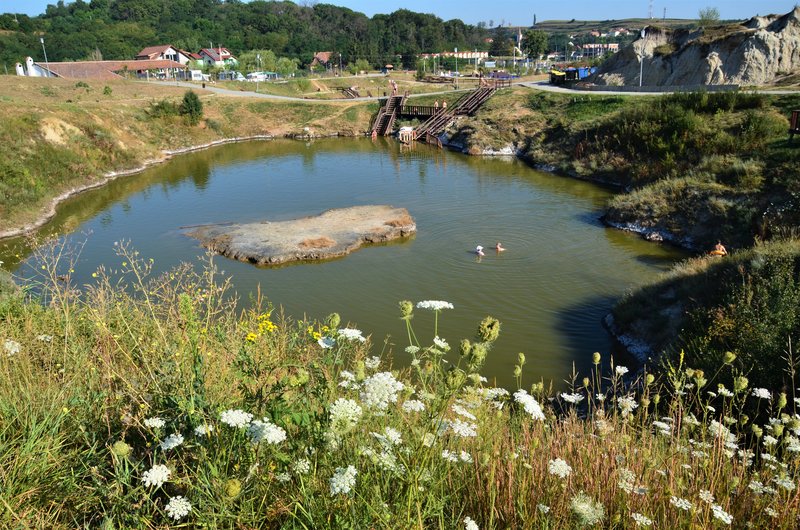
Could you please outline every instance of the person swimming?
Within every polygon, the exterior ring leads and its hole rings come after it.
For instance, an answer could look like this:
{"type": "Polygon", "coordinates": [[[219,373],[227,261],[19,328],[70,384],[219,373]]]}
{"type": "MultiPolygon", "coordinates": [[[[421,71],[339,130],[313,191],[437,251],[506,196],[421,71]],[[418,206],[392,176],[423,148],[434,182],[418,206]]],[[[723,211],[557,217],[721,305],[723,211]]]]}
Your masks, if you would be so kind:
{"type": "Polygon", "coordinates": [[[479,245],[478,245],[475,250],[475,253],[479,256],[484,256],[485,254],[483,251],[483,247],[479,245]]]}
{"type": "Polygon", "coordinates": [[[502,246],[501,242],[498,241],[496,244],[495,249],[497,252],[501,252],[506,250],[507,249],[502,246]]]}

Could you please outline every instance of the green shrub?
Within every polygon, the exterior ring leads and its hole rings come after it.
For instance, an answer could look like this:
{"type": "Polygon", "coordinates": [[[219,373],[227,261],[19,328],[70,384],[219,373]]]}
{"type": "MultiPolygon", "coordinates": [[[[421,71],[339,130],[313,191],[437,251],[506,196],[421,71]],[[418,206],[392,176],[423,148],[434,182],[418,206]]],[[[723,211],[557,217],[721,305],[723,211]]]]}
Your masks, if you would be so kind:
{"type": "Polygon", "coordinates": [[[105,85],[103,91],[103,95],[107,96],[111,96],[113,91],[111,87],[107,85],[105,85]]]}
{"type": "Polygon", "coordinates": [[[189,89],[184,95],[180,108],[180,114],[185,116],[191,125],[196,125],[203,118],[203,105],[196,93],[189,89]]]}
{"type": "Polygon", "coordinates": [[[152,102],[147,110],[148,117],[157,118],[163,118],[176,116],[180,115],[180,108],[178,104],[169,100],[165,99],[157,102],[152,102]]]}

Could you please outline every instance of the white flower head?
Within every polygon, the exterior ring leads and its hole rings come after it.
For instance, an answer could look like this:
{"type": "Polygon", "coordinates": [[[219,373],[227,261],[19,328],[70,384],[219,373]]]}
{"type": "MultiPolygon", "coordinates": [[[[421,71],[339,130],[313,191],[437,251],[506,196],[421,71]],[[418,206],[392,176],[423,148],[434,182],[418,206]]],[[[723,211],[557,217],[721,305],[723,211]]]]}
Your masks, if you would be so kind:
{"type": "Polygon", "coordinates": [[[561,398],[568,403],[577,404],[584,400],[585,397],[579,393],[561,393],[561,398]]]}
{"type": "Polygon", "coordinates": [[[617,376],[622,376],[628,373],[629,371],[628,367],[622,366],[616,366],[615,368],[615,372],[617,376]]]}
{"type": "Polygon", "coordinates": [[[263,442],[272,445],[276,445],[286,440],[287,435],[284,429],[272,423],[269,418],[266,417],[261,420],[254,420],[246,429],[252,443],[257,444],[263,442]]]}
{"type": "Polygon", "coordinates": [[[166,451],[177,447],[183,444],[185,438],[179,433],[175,433],[168,436],[161,442],[160,446],[162,450],[166,451]]]}
{"type": "Polygon", "coordinates": [[[568,465],[567,462],[560,458],[558,458],[549,461],[548,466],[548,472],[553,475],[555,475],[563,479],[567,477],[571,474],[572,470],[571,466],[568,465]]]}
{"type": "Polygon", "coordinates": [[[450,424],[451,429],[456,435],[462,438],[473,437],[477,437],[477,425],[475,424],[464,421],[456,417],[450,424]]]}
{"type": "Polygon", "coordinates": [[[149,470],[144,472],[142,476],[142,481],[145,486],[150,487],[160,487],[169,480],[171,472],[167,466],[158,464],[160,465],[155,465],[149,470]]]}
{"type": "Polygon", "coordinates": [[[402,406],[403,410],[410,413],[413,412],[421,412],[425,410],[425,406],[423,402],[419,400],[406,400],[402,406]]]}
{"type": "Polygon", "coordinates": [[[445,301],[431,300],[427,300],[418,302],[416,306],[419,309],[424,309],[436,311],[440,311],[443,309],[452,309],[454,308],[453,304],[445,301]]]}
{"type": "Polygon", "coordinates": [[[167,515],[177,521],[187,516],[191,510],[191,503],[182,496],[171,497],[169,503],[164,507],[167,515]]]}
{"type": "Polygon", "coordinates": [[[292,469],[295,473],[299,475],[303,475],[309,473],[311,466],[311,462],[306,458],[302,458],[292,463],[292,469]]]}
{"type": "Polygon", "coordinates": [[[355,467],[349,464],[346,468],[341,467],[337,467],[334,474],[330,480],[330,485],[331,495],[344,494],[348,494],[355,485],[357,471],[355,467]]]}
{"type": "Polygon", "coordinates": [[[477,524],[473,519],[468,516],[463,519],[465,530],[479,530],[479,526],[477,524]]]}
{"type": "Polygon", "coordinates": [[[208,436],[214,430],[214,426],[210,424],[204,424],[197,426],[194,430],[195,436],[208,436]]]}
{"type": "Polygon", "coordinates": [[[159,429],[165,427],[166,423],[162,418],[158,417],[151,417],[153,418],[148,418],[144,420],[144,425],[149,428],[155,429],[159,429]]]}
{"type": "Polygon", "coordinates": [[[377,369],[380,365],[381,359],[377,356],[373,356],[365,360],[365,367],[368,369],[372,370],[377,369]]]}
{"type": "Polygon", "coordinates": [[[444,339],[439,337],[440,336],[436,336],[433,340],[435,346],[440,349],[446,351],[448,351],[450,348],[449,344],[444,339]]]}
{"type": "Polygon", "coordinates": [[[762,399],[770,400],[771,398],[771,394],[768,389],[762,388],[754,388],[752,391],[751,395],[757,398],[762,399]]]}
{"type": "Polygon", "coordinates": [[[253,414],[237,409],[232,409],[221,412],[220,421],[234,428],[243,428],[247,426],[253,418],[253,414]]]}
{"type": "Polygon", "coordinates": [[[545,416],[541,407],[537,400],[525,391],[521,389],[516,392],[513,395],[514,400],[522,406],[526,413],[530,415],[532,419],[540,421],[545,420],[545,416]]]}
{"type": "Polygon", "coordinates": [[[380,372],[370,376],[364,380],[360,395],[362,401],[367,407],[382,411],[388,408],[389,403],[395,403],[398,398],[398,393],[404,389],[403,383],[397,381],[391,372],[380,372]]]}
{"type": "Polygon", "coordinates": [[[727,525],[731,524],[733,520],[733,516],[725,511],[722,506],[716,504],[712,504],[712,512],[714,517],[722,522],[727,525]]]}
{"type": "Polygon", "coordinates": [[[349,341],[358,341],[364,343],[366,339],[363,335],[361,330],[349,328],[343,328],[338,330],[338,336],[343,338],[349,341]]]}
{"type": "Polygon", "coordinates": [[[699,498],[703,501],[709,504],[713,504],[715,500],[714,496],[709,490],[701,489],[699,493],[699,498]]]}
{"type": "Polygon", "coordinates": [[[358,422],[363,412],[362,408],[354,400],[343,398],[338,398],[329,408],[331,427],[333,432],[342,434],[350,431],[358,422]]]}
{"type": "Polygon", "coordinates": [[[670,504],[681,510],[688,511],[692,509],[693,505],[689,500],[675,496],[670,496],[670,504]]]}
{"type": "Polygon", "coordinates": [[[631,516],[635,522],[637,527],[640,526],[644,526],[648,527],[653,525],[653,520],[639,513],[631,513],[631,516]]]}
{"type": "Polygon", "coordinates": [[[8,357],[14,356],[20,352],[21,346],[19,342],[7,338],[4,342],[4,349],[8,357]]]}

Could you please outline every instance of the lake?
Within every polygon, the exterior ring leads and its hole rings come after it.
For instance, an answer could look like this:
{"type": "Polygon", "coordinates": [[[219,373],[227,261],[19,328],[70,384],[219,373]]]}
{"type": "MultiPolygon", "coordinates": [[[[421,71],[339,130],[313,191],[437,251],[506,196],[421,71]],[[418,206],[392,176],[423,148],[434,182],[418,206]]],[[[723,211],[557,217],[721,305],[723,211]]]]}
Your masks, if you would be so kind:
{"type": "MultiPolygon", "coordinates": [[[[684,256],[676,249],[642,240],[639,236],[604,227],[597,219],[613,192],[594,184],[535,171],[519,160],[470,157],[421,145],[408,148],[393,141],[360,139],[318,139],[311,142],[284,140],[231,144],[177,157],[140,174],[122,178],[62,203],[54,220],[41,230],[41,235],[59,233],[83,245],[73,278],[75,285],[92,283],[92,273],[101,263],[115,268],[122,261],[114,254],[114,242],[128,239],[144,258],[153,258],[156,271],[164,271],[205,254],[196,241],[185,236],[181,227],[206,223],[281,220],[319,214],[327,209],[366,204],[386,204],[407,208],[417,222],[417,236],[397,243],[366,247],[342,259],[264,269],[218,256],[215,260],[231,279],[244,305],[259,286],[268,300],[294,317],[322,318],[334,311],[373,338],[375,352],[380,352],[386,338],[398,364],[407,363],[405,325],[399,318],[398,301],[446,300],[456,307],[440,314],[439,332],[457,351],[459,339],[473,336],[480,319],[490,314],[502,321],[502,331],[482,373],[510,386],[517,352],[526,353],[525,381],[552,380],[557,384],[570,373],[573,361],[585,373],[594,351],[609,353],[614,346],[600,322],[618,296],[658,275],[684,256]],[[487,248],[482,259],[472,252],[478,244],[487,248]],[[492,249],[498,240],[509,250],[498,254],[492,249]]],[[[0,260],[20,277],[26,278],[37,268],[25,239],[0,241],[0,260]]],[[[418,337],[429,344],[432,338],[433,314],[419,309],[413,321],[418,337]]]]}

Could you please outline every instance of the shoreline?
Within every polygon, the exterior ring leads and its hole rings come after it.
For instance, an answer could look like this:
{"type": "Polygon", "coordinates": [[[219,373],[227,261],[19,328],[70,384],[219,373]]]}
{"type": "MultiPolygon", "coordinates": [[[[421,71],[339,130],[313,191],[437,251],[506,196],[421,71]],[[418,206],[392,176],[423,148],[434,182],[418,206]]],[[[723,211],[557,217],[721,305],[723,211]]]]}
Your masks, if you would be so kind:
{"type": "Polygon", "coordinates": [[[99,188],[119,178],[134,175],[142,172],[153,166],[169,161],[175,156],[207,149],[225,144],[259,140],[274,140],[276,136],[269,134],[261,134],[242,137],[235,137],[225,138],[202,144],[194,145],[172,150],[162,150],[162,157],[146,160],[138,167],[116,171],[106,172],[97,180],[64,192],[52,199],[40,217],[33,221],[20,227],[0,231],[0,240],[24,236],[42,227],[56,215],[58,206],[63,202],[82,193],[99,188]]]}

